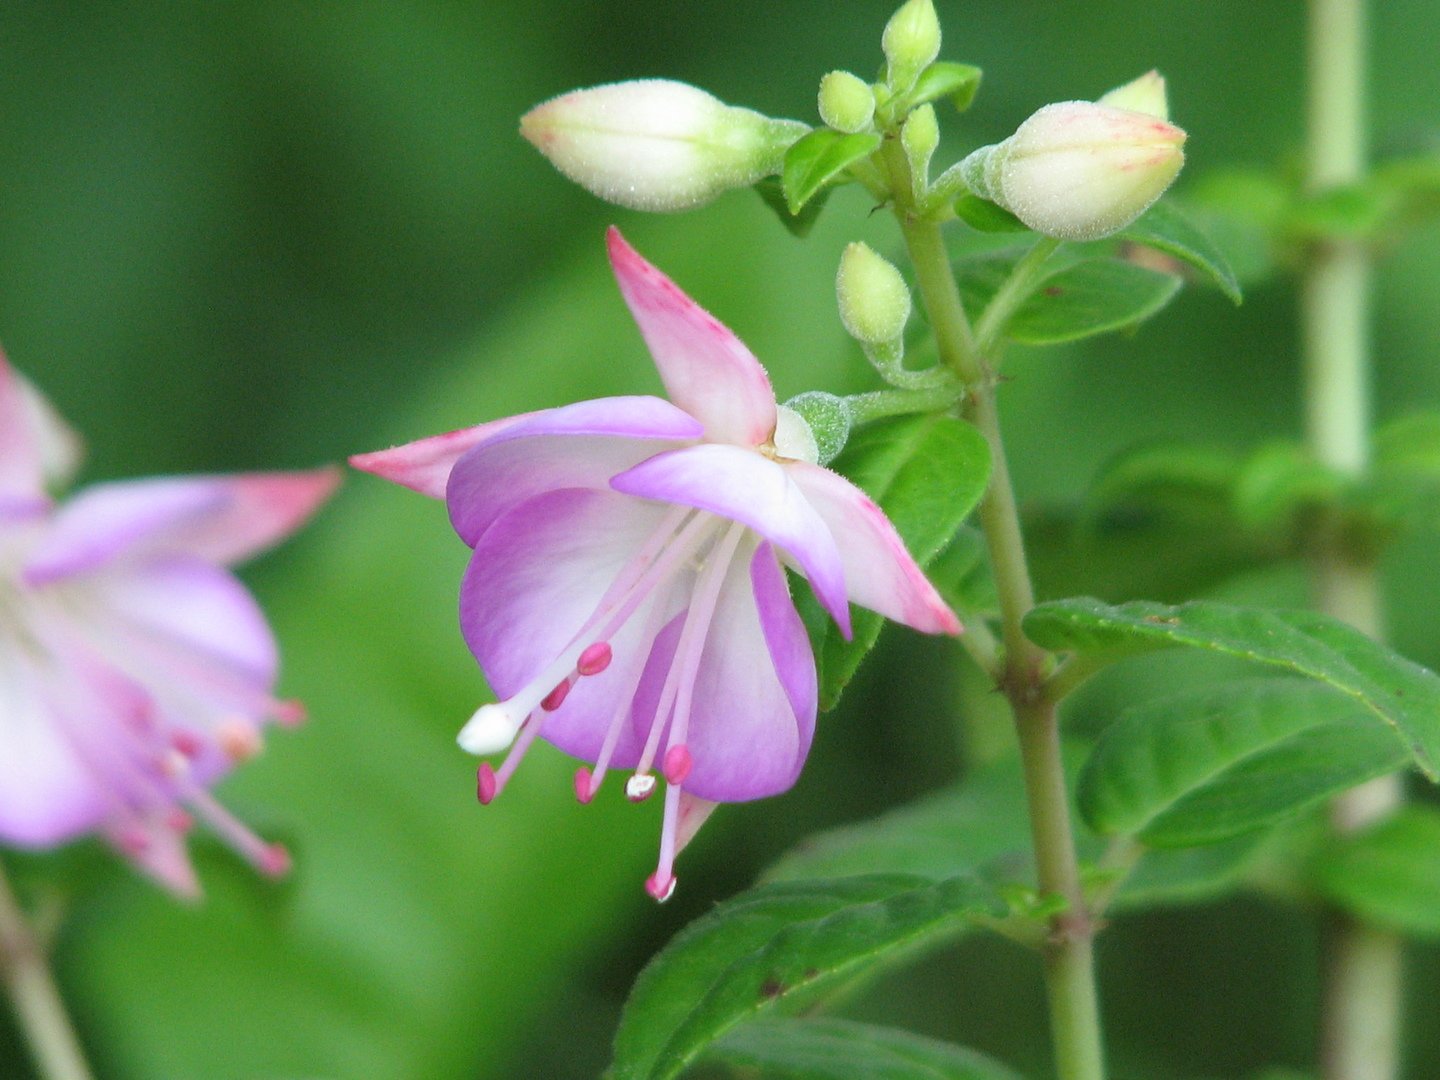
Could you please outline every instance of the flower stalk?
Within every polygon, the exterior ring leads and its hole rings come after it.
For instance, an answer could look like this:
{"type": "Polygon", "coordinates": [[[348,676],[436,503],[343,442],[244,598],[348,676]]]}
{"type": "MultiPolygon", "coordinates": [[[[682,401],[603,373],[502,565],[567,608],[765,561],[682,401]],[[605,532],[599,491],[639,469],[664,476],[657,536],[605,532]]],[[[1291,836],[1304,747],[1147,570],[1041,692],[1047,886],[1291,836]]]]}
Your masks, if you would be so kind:
{"type": "Polygon", "coordinates": [[[91,1080],[92,1076],[49,967],[42,947],[26,918],[0,864],[0,973],[40,1075],[45,1080],[91,1080]]]}
{"type": "MultiPolygon", "coordinates": [[[[1358,477],[1368,468],[1370,435],[1370,324],[1371,259],[1362,244],[1339,238],[1318,244],[1311,252],[1302,283],[1301,303],[1307,443],[1316,459],[1343,473],[1358,477]]],[[[1366,925],[1346,914],[1332,917],[1323,1005],[1321,1058],[1324,1080],[1391,1080],[1399,1074],[1402,1003],[1402,948],[1399,936],[1366,925]]],[[[1364,98],[1365,0],[1310,0],[1307,185],[1315,193],[1360,180],[1366,170],[1364,98]]],[[[1312,571],[1316,607],[1377,638],[1384,634],[1376,570],[1372,562],[1360,563],[1333,541],[1317,554],[1312,571]]],[[[1341,833],[1355,832],[1392,812],[1403,801],[1400,777],[1387,775],[1337,797],[1331,808],[1332,825],[1341,833]]]]}
{"type": "MultiPolygon", "coordinates": [[[[991,482],[978,510],[998,589],[1003,647],[990,671],[1011,704],[1021,751],[1040,892],[1065,899],[1065,908],[1051,919],[1049,936],[1043,947],[1054,1058],[1059,1080],[1103,1080],[1105,1070],[1093,956],[1094,921],[1089,916],[1081,883],[1061,753],[1056,702],[1043,685],[1053,661],[1048,653],[1028,640],[1022,630],[1022,618],[1034,605],[1034,594],[1025,554],[1019,514],[1002,439],[993,375],[965,313],[938,222],[919,216],[902,193],[895,208],[942,359],[967,385],[966,413],[986,438],[992,457],[991,482]]],[[[1036,249],[1037,265],[1050,251],[1036,249]]],[[[908,192],[908,185],[895,184],[896,192],[908,192]]],[[[899,171],[893,155],[890,170],[899,171]]]]}

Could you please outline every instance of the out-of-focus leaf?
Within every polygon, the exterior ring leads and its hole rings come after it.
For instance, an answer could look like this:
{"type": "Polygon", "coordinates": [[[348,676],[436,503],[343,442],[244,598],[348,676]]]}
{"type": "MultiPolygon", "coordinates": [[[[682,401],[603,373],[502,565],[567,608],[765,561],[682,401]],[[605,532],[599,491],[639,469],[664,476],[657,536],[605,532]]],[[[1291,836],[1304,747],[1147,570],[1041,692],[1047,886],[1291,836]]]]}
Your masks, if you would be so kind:
{"type": "Polygon", "coordinates": [[[1410,805],[1360,834],[1333,842],[1320,854],[1313,869],[1317,888],[1332,902],[1352,912],[1369,923],[1388,927],[1402,933],[1429,939],[1440,939],[1440,811],[1428,806],[1410,805]]]}
{"type": "Polygon", "coordinates": [[[1147,509],[1189,509],[1199,504],[1208,510],[1223,509],[1231,503],[1231,490],[1241,466],[1241,456],[1227,449],[1210,445],[1166,442],[1150,444],[1126,450],[1101,467],[1087,494],[1087,508],[1092,516],[1099,515],[1115,507],[1138,503],[1147,509]]]}
{"type": "Polygon", "coordinates": [[[1347,478],[1315,459],[1306,449],[1297,443],[1277,441],[1258,448],[1245,459],[1235,478],[1232,497],[1236,516],[1240,523],[1259,529],[1289,525],[1299,511],[1337,505],[1347,486],[1347,478]]]}
{"type": "Polygon", "coordinates": [[[983,537],[977,529],[962,525],[951,542],[926,568],[927,575],[945,600],[964,616],[972,617],[997,612],[998,600],[983,537]]]}
{"type": "Polygon", "coordinates": [[[1048,276],[1010,318],[1005,328],[1006,337],[1023,344],[1042,345],[1068,342],[1130,327],[1156,314],[1177,294],[1183,282],[1173,274],[1159,273],[1119,259],[1087,259],[1048,276]]]}
{"type": "Polygon", "coordinates": [[[874,875],[855,878],[764,885],[724,904],[682,931],[644,970],[634,986],[621,1020],[608,1080],[665,1080],[678,1075],[718,1038],[738,1024],[772,1010],[791,1012],[813,1005],[829,993],[902,953],[962,934],[977,917],[1003,914],[1004,904],[975,878],[964,877],[935,882],[912,876],[874,875]]]}
{"type": "Polygon", "coordinates": [[[990,201],[971,194],[966,194],[959,197],[953,205],[956,216],[976,230],[985,233],[1029,233],[1029,228],[1009,211],[990,201]]]}
{"type": "Polygon", "coordinates": [[[1151,247],[1186,262],[1211,280],[1227,298],[1238,304],[1242,301],[1241,287],[1222,251],[1169,200],[1162,200],[1134,223],[1118,234],[1119,238],[1151,247]]]}
{"type": "Polygon", "coordinates": [[[795,237],[802,239],[810,234],[833,189],[826,187],[808,200],[798,213],[792,213],[787,202],[784,190],[779,177],[770,176],[759,181],[752,187],[762,200],[776,215],[783,226],[795,237]]]}
{"type": "Polygon", "coordinates": [[[802,1020],[766,1020],[749,1023],[731,1031],[714,1044],[706,1058],[755,1072],[771,1080],[1020,1080],[1019,1075],[1007,1067],[974,1051],[900,1030],[833,1018],[802,1020]]]}
{"type": "Polygon", "coordinates": [[[1188,188],[1181,202],[1188,216],[1194,219],[1225,255],[1237,281],[1244,285],[1255,285],[1274,276],[1286,263],[1285,222],[1296,194],[1293,186],[1279,176],[1255,170],[1228,169],[1209,172],[1188,188]]]}
{"type": "MultiPolygon", "coordinates": [[[[950,417],[934,415],[896,418],[859,429],[832,465],[868,493],[885,511],[922,569],[933,561],[978,502],[988,481],[990,462],[988,445],[974,426],[950,417]]],[[[852,608],[852,638],[848,643],[830,621],[817,613],[818,605],[808,595],[801,600],[802,614],[812,631],[820,674],[820,707],[831,709],[878,637],[884,620],[873,612],[852,608]]]]}
{"type": "Polygon", "coordinates": [[[1373,509],[1381,520],[1398,526],[1432,530],[1440,528],[1440,413],[1420,412],[1401,417],[1381,427],[1374,437],[1374,458],[1368,483],[1359,493],[1360,503],[1373,509]]]}
{"type": "Polygon", "coordinates": [[[1434,779],[1440,751],[1440,678],[1338,620],[1313,612],[1250,609],[1199,601],[1172,607],[1142,600],[1111,606],[1086,597],[1040,604],[1025,617],[1026,635],[1045,648],[1076,652],[1101,663],[1177,646],[1208,650],[1280,668],[1319,681],[1352,698],[1390,725],[1422,771],[1434,779]]]}
{"type": "Polygon", "coordinates": [[[820,127],[795,142],[786,152],[781,174],[781,181],[787,206],[791,214],[798,214],[822,187],[838,177],[851,165],[875,152],[881,144],[881,136],[873,133],[847,134],[820,127]]]}
{"type": "Polygon", "coordinates": [[[1268,679],[1233,683],[1135,706],[1106,728],[1079,778],[1077,802],[1089,825],[1102,834],[1132,834],[1153,847],[1182,847],[1212,843],[1275,824],[1359,783],[1405,766],[1410,758],[1388,728],[1357,702],[1323,686],[1290,679],[1268,679]]]}

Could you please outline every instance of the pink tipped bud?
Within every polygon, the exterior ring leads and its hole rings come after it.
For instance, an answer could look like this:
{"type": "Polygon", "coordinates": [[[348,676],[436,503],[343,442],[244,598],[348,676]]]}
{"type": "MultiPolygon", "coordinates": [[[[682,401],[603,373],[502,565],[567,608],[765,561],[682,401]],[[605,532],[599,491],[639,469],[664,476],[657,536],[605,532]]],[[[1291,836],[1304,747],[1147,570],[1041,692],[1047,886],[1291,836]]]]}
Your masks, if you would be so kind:
{"type": "Polygon", "coordinates": [[[962,176],[972,192],[1009,210],[1034,231],[1066,240],[1093,240],[1121,230],[1138,218],[1170,186],[1184,162],[1185,131],[1148,113],[1091,102],[1072,101],[1044,106],[1028,119],[1004,142],[975,151],[961,163],[962,176]]]}
{"type": "Polygon", "coordinates": [[[570,92],[534,108],[521,119],[521,133],[565,175],[603,199],[632,209],[663,212],[687,209],[706,203],[728,190],[745,187],[780,170],[786,149],[809,129],[796,121],[772,119],[747,109],[731,107],[703,91],[681,82],[654,79],[622,82],[570,92]]]}
{"type": "Polygon", "coordinates": [[[672,874],[662,879],[656,874],[652,874],[646,881],[645,886],[646,892],[659,903],[663,903],[669,900],[674,892],[677,885],[677,878],[672,874]]]}
{"type": "Polygon", "coordinates": [[[557,684],[554,688],[541,702],[541,708],[546,711],[553,712],[559,709],[568,695],[573,684],[568,679],[557,684]]]}
{"type": "Polygon", "coordinates": [[[595,794],[595,790],[592,785],[592,775],[589,768],[582,766],[577,769],[574,779],[574,787],[577,800],[582,804],[590,804],[595,794]]]}
{"type": "Polygon", "coordinates": [[[577,662],[577,673],[582,676],[591,676],[601,673],[609,667],[613,657],[612,647],[606,642],[595,642],[586,648],[580,655],[577,662]]]}
{"type": "Polygon", "coordinates": [[[683,744],[677,744],[669,748],[664,756],[662,770],[668,783],[672,785],[681,785],[689,774],[693,765],[693,758],[687,747],[683,744]]]}
{"type": "Polygon", "coordinates": [[[482,762],[477,769],[477,799],[481,805],[489,805],[497,795],[498,789],[498,783],[494,770],[489,762],[482,762]]]}

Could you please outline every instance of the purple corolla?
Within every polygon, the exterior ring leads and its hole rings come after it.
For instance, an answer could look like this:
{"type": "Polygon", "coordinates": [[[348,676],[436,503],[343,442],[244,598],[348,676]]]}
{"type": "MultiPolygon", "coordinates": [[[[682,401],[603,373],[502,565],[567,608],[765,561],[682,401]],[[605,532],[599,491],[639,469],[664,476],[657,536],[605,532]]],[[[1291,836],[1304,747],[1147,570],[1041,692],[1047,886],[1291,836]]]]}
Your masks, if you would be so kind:
{"type": "Polygon", "coordinates": [[[673,859],[717,803],[756,799],[786,791],[796,780],[811,744],[817,709],[816,671],[809,640],[789,593],[785,567],[797,570],[848,637],[851,601],[925,632],[958,634],[961,625],[918,568],[880,508],[849,481],[816,463],[814,439],[801,417],[777,404],[768,377],[748,348],[611,230],[608,237],[612,267],[670,397],[612,397],[511,417],[352,459],[353,465],[447,502],[453,527],[474,552],[460,590],[460,621],[466,640],[500,701],[481,707],[459,733],[460,746],[480,756],[512,747],[501,766],[480,765],[477,794],[484,804],[498,795],[537,736],[589,764],[575,774],[576,795],[588,803],[612,768],[628,771],[626,796],[638,802],[653,792],[657,768],[667,782],[659,864],[645,887],[661,901],[674,889],[673,859]]]}
{"type": "Polygon", "coordinates": [[[278,875],[289,865],[284,848],[261,841],[212,797],[207,788],[234,764],[258,753],[265,723],[299,721],[299,705],[274,699],[277,649],[260,608],[224,566],[264,549],[301,525],[338,481],[336,471],[162,478],[98,484],[57,505],[49,495],[78,461],[78,443],[39,395],[0,355],[0,841],[22,848],[46,848],[96,830],[134,864],[180,896],[199,894],[183,837],[196,816],[262,871],[278,875]]]}

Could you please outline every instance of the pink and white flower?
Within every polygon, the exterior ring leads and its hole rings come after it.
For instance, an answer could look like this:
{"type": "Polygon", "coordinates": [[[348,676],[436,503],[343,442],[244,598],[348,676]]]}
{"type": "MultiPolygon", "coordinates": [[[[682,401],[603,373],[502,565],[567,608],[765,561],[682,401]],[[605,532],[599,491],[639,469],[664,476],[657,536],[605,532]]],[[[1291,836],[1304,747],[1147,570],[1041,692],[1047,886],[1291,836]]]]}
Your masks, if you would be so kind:
{"type": "Polygon", "coordinates": [[[642,396],[605,398],[513,417],[351,459],[360,468],[447,502],[452,525],[474,552],[461,588],[460,617],[465,638],[500,701],[480,707],[458,736],[462,748],[481,755],[512,747],[501,767],[479,766],[477,791],[482,804],[496,798],[537,736],[588,763],[575,774],[576,795],[588,803],[612,768],[629,771],[625,794],[638,802],[653,792],[657,768],[667,783],[659,865],[645,887],[660,901],[674,890],[673,859],[717,803],[751,800],[783,792],[795,783],[811,744],[817,709],[816,671],[809,641],[790,596],[784,568],[797,569],[848,637],[852,602],[929,633],[959,633],[960,623],[927,581],[879,507],[847,480],[816,463],[814,439],[801,417],[778,405],[763,367],[738,339],[611,230],[608,238],[611,263],[671,400],[642,396]]]}
{"type": "Polygon", "coordinates": [[[208,786],[261,748],[261,729],[270,721],[293,723],[302,717],[298,705],[273,698],[278,652],[262,612],[226,566],[272,545],[299,526],[336,486],[336,471],[162,478],[98,484],[57,505],[50,495],[78,463],[79,444],[39,396],[0,356],[0,769],[0,841],[22,848],[47,848],[97,830],[130,861],[180,896],[196,896],[199,889],[183,838],[197,816],[264,873],[281,874],[290,863],[284,848],[262,841],[211,797],[208,786]]]}

